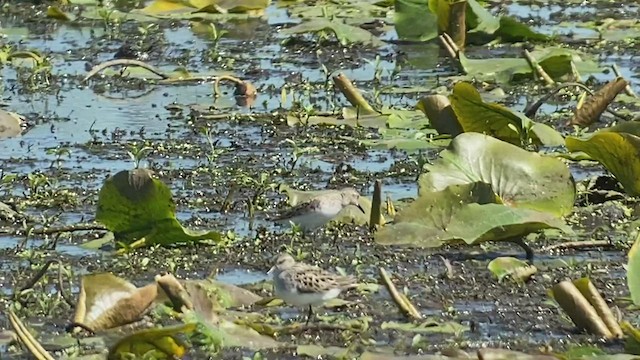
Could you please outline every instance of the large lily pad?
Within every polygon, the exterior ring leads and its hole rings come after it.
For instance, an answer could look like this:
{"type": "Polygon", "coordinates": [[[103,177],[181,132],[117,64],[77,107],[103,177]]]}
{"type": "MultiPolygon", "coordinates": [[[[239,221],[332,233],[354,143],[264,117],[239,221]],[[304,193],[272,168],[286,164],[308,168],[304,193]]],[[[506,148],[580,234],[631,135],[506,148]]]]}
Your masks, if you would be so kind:
{"type": "Polygon", "coordinates": [[[399,38],[403,40],[418,41],[428,41],[438,36],[438,16],[429,9],[429,0],[396,0],[394,4],[395,8],[394,19],[396,32],[399,38]]]}
{"type": "MultiPolygon", "coordinates": [[[[468,76],[480,80],[502,83],[518,80],[532,79],[534,75],[533,69],[524,57],[509,58],[471,59],[460,53],[460,62],[468,76]]],[[[560,81],[565,79],[566,77],[573,76],[572,65],[576,68],[581,75],[598,72],[602,69],[595,61],[583,59],[583,57],[574,50],[570,50],[562,48],[545,48],[532,51],[531,55],[544,70],[550,75],[552,79],[560,81]]]]}
{"type": "Polygon", "coordinates": [[[424,166],[429,173],[421,175],[419,181],[419,193],[440,191],[451,185],[474,183],[479,181],[489,184],[502,203],[509,206],[546,212],[555,216],[564,216],[572,211],[575,198],[575,186],[568,167],[559,159],[530,152],[492,137],[476,133],[464,133],[457,136],[451,143],[448,149],[440,153],[440,158],[431,165],[424,166]]]}
{"type": "Polygon", "coordinates": [[[429,192],[422,192],[416,200],[396,216],[393,224],[381,228],[375,235],[375,242],[385,245],[413,245],[423,247],[438,247],[446,243],[461,240],[468,244],[472,244],[480,242],[501,240],[523,235],[547,228],[559,228],[570,232],[561,220],[551,214],[522,208],[514,208],[496,203],[496,198],[489,184],[479,182],[448,186],[443,191],[429,192]]]}
{"type": "Polygon", "coordinates": [[[281,31],[281,34],[290,35],[308,33],[329,32],[334,34],[340,43],[345,46],[349,44],[360,43],[371,45],[377,47],[384,45],[385,43],[366,30],[358,27],[346,24],[338,20],[331,20],[323,18],[318,18],[316,19],[311,19],[293,27],[281,31]]]}
{"type": "MultiPolygon", "coordinates": [[[[457,121],[464,132],[475,132],[484,133],[516,145],[526,145],[528,141],[549,146],[558,146],[564,144],[564,138],[552,128],[544,124],[534,122],[522,114],[514,112],[499,104],[484,102],[480,94],[472,84],[465,82],[460,82],[455,85],[449,98],[455,117],[449,121],[457,121]]],[[[418,108],[422,109],[427,114],[427,98],[419,103],[418,108]]],[[[443,128],[442,123],[438,127],[443,128]]]]}
{"type": "Polygon", "coordinates": [[[175,217],[175,208],[170,190],[164,183],[151,177],[152,172],[145,169],[136,169],[129,171],[122,171],[106,180],[99,194],[96,220],[104,225],[113,232],[117,241],[128,243],[143,239],[145,245],[158,244],[167,245],[208,239],[218,241],[222,240],[222,235],[218,232],[193,232],[182,227],[175,217]]]}
{"type": "Polygon", "coordinates": [[[640,158],[637,156],[640,151],[640,137],[629,133],[610,131],[600,131],[585,139],[573,137],[567,137],[566,144],[568,150],[574,152],[582,151],[587,154],[593,159],[604,165],[606,169],[614,175],[616,179],[620,182],[627,193],[633,196],[640,195],[640,158]]]}

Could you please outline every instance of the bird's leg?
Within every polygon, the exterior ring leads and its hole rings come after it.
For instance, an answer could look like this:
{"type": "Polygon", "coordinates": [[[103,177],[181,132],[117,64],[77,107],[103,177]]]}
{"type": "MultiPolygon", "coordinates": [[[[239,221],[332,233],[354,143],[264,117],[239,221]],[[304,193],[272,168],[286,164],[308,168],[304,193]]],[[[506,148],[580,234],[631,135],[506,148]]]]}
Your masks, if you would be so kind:
{"type": "Polygon", "coordinates": [[[309,326],[308,325],[313,314],[312,307],[312,305],[309,305],[308,310],[307,320],[306,321],[305,326],[309,326]]]}

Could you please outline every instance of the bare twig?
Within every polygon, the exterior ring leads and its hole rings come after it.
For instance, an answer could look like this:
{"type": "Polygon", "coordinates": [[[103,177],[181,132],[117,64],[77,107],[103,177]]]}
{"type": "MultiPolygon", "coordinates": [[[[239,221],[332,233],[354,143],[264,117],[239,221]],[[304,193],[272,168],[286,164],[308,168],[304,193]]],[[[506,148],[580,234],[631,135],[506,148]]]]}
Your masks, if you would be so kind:
{"type": "Polygon", "coordinates": [[[29,351],[36,359],[41,360],[55,360],[30,333],[26,327],[22,322],[11,309],[9,312],[9,319],[11,324],[19,338],[22,343],[26,346],[29,351]]]}
{"type": "MultiPolygon", "coordinates": [[[[525,116],[532,118],[543,103],[545,103],[547,100],[556,95],[563,89],[569,87],[578,87],[586,91],[591,95],[595,93],[589,88],[583,84],[575,82],[569,82],[560,84],[553,91],[549,92],[542,97],[537,101],[526,108],[524,112],[525,116]]],[[[628,117],[607,108],[606,111],[614,116],[624,120],[632,120],[628,117]]]]}
{"type": "Polygon", "coordinates": [[[581,241],[565,242],[551,245],[541,248],[540,251],[545,252],[560,250],[573,249],[581,249],[597,247],[611,247],[615,246],[609,241],[605,240],[590,240],[588,241],[581,241]]]}
{"type": "Polygon", "coordinates": [[[531,67],[545,82],[548,86],[551,86],[555,84],[555,81],[551,78],[537,61],[531,54],[527,49],[523,49],[523,54],[525,58],[531,67]]]}
{"type": "MultiPolygon", "coordinates": [[[[638,97],[633,90],[629,83],[628,81],[626,86],[624,90],[626,94],[635,98],[637,98],[638,97]]],[[[619,67],[615,63],[612,65],[612,69],[616,77],[622,77],[619,67]]]]}
{"type": "Polygon", "coordinates": [[[389,276],[384,268],[380,267],[379,272],[381,277],[392,298],[396,304],[405,315],[413,319],[422,319],[422,316],[408,299],[403,294],[399,293],[395,286],[392,282],[389,276]]]}
{"type": "Polygon", "coordinates": [[[14,298],[24,291],[33,288],[44,276],[47,272],[50,266],[54,263],[58,263],[57,287],[60,294],[67,304],[71,307],[75,307],[74,301],[68,296],[64,290],[62,274],[63,265],[60,260],[55,259],[47,261],[42,267],[24,286],[20,288],[18,292],[14,294],[14,298]]]}
{"type": "Polygon", "coordinates": [[[382,200],[382,185],[380,180],[376,180],[375,182],[370,215],[369,224],[369,230],[372,232],[376,230],[378,226],[382,226],[382,216],[381,212],[382,200]]]}
{"type": "MultiPolygon", "coordinates": [[[[46,235],[67,232],[84,231],[99,230],[104,231],[108,230],[103,225],[95,224],[76,224],[72,225],[60,227],[38,228],[29,230],[28,233],[32,235],[46,235]]],[[[6,234],[17,235],[21,234],[23,230],[13,229],[0,229],[0,234],[6,234]]]]}
{"type": "Polygon", "coordinates": [[[460,61],[460,57],[459,56],[460,50],[453,39],[446,33],[442,33],[439,37],[440,42],[447,52],[450,58],[458,68],[461,73],[466,74],[466,72],[460,61]]]}
{"type": "Polygon", "coordinates": [[[358,108],[360,112],[365,114],[369,113],[377,113],[366,100],[352,82],[342,73],[341,73],[333,77],[334,84],[354,107],[358,108]]]}
{"type": "Polygon", "coordinates": [[[103,70],[110,67],[119,66],[136,66],[141,67],[147,70],[164,79],[169,79],[170,76],[153,66],[141,61],[129,59],[115,59],[97,65],[92,68],[82,81],[85,82],[103,70]]]}

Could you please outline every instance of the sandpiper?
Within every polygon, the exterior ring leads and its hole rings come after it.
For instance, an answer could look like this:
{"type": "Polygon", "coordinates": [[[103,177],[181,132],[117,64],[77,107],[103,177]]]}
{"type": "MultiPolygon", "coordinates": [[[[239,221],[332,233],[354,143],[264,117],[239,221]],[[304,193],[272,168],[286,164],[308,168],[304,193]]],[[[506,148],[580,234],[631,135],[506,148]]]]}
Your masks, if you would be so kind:
{"type": "Polygon", "coordinates": [[[366,213],[359,202],[360,195],[356,189],[352,188],[342,188],[344,189],[324,193],[313,198],[309,201],[297,205],[282,214],[273,220],[280,223],[287,223],[292,222],[296,224],[301,228],[303,232],[310,232],[323,226],[337,215],[344,208],[351,205],[356,206],[361,212],[366,213]]]}
{"type": "Polygon", "coordinates": [[[268,274],[273,276],[273,284],[275,296],[294,306],[308,306],[308,314],[306,324],[308,324],[313,313],[312,306],[321,304],[331,299],[335,298],[345,289],[356,287],[356,279],[352,276],[343,276],[329,272],[318,267],[295,261],[291,255],[283,253],[277,257],[275,265],[269,270],[268,274]]]}

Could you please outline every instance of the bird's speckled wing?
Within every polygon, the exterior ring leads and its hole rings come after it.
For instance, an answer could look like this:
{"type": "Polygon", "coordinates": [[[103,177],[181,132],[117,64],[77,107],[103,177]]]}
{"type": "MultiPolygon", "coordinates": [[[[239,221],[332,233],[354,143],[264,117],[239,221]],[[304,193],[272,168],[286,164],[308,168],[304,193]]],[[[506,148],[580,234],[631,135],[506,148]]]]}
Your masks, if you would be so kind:
{"type": "Polygon", "coordinates": [[[347,277],[335,274],[316,267],[308,266],[295,266],[279,274],[286,284],[295,286],[297,292],[302,293],[316,293],[325,292],[335,288],[344,289],[350,287],[355,284],[355,278],[351,276],[347,277]]]}
{"type": "Polygon", "coordinates": [[[311,212],[317,211],[320,205],[320,201],[317,199],[313,199],[308,202],[301,203],[287,210],[276,217],[272,220],[286,220],[304,214],[311,212]]]}

